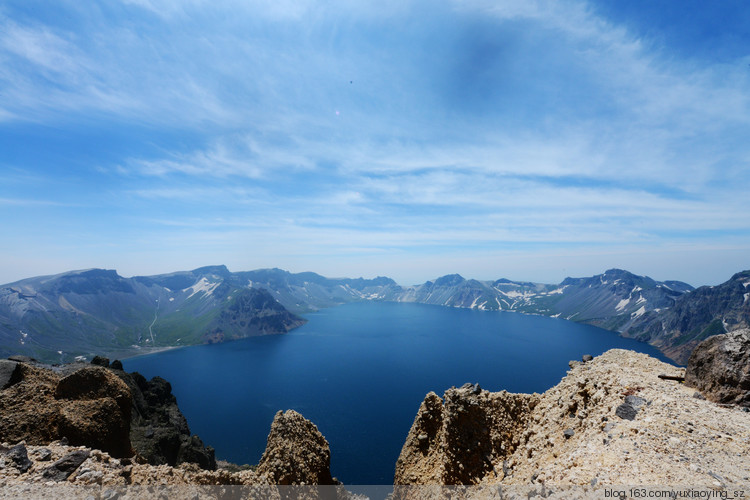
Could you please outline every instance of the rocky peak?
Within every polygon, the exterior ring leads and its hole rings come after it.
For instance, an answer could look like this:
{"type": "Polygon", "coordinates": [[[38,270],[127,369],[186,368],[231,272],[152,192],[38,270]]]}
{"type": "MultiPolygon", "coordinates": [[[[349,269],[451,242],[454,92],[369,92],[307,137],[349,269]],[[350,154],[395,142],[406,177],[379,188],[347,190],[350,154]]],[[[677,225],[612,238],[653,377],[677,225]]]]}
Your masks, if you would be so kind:
{"type": "Polygon", "coordinates": [[[328,443],[314,424],[293,410],[276,413],[268,438],[266,449],[260,461],[256,473],[269,477],[273,484],[290,485],[316,484],[321,485],[332,485],[338,483],[331,477],[330,464],[330,451],[328,443]]]}
{"type": "Polygon", "coordinates": [[[450,287],[459,285],[465,281],[465,280],[461,275],[457,274],[450,274],[436,279],[433,286],[440,287],[450,287]]]}
{"type": "Polygon", "coordinates": [[[397,462],[394,484],[478,484],[487,474],[495,473],[495,467],[512,454],[519,442],[518,437],[523,431],[533,408],[538,401],[538,394],[491,393],[480,388],[478,384],[467,384],[459,388],[453,388],[446,391],[442,400],[433,391],[427,395],[419,410],[397,462]]]}
{"type": "Polygon", "coordinates": [[[750,407],[750,329],[745,328],[707,338],[696,347],[689,358],[685,378],[685,384],[700,390],[708,399],[717,403],[734,404],[750,407]]]}

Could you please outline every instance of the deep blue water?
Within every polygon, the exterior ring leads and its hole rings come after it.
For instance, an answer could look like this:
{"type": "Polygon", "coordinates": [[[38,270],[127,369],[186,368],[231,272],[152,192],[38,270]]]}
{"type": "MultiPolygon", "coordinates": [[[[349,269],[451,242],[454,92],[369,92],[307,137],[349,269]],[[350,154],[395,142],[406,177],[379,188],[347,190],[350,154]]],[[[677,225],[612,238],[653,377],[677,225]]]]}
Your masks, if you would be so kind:
{"type": "Polygon", "coordinates": [[[586,354],[597,355],[611,348],[628,348],[668,361],[654,348],[601,329],[564,320],[506,312],[477,311],[417,304],[365,302],[330,308],[305,316],[310,322],[286,335],[256,337],[222,344],[195,346],[124,360],[126,371],[137,371],[149,378],[158,375],[170,381],[179,406],[186,416],[192,432],[214,447],[218,458],[241,464],[259,462],[274,414],[279,410],[294,409],[316,424],[331,445],[331,467],[333,475],[347,484],[391,484],[398,454],[425,394],[433,390],[440,396],[449,387],[475,381],[490,391],[542,392],[559,382],[568,368],[568,361],[586,354]]]}

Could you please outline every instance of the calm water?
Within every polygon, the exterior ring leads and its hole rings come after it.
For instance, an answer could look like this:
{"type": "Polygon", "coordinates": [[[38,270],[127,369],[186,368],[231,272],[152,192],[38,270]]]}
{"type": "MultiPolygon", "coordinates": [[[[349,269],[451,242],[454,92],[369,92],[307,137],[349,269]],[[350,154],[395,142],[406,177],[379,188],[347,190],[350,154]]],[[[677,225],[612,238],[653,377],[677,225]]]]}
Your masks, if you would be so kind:
{"type": "Polygon", "coordinates": [[[125,370],[138,371],[150,378],[158,374],[171,382],[173,391],[193,433],[215,448],[218,458],[241,464],[259,462],[273,417],[278,410],[294,409],[315,423],[331,445],[331,473],[346,484],[391,484],[398,455],[424,395],[431,390],[441,395],[449,387],[475,381],[490,391],[542,392],[556,384],[566,372],[569,360],[588,354],[596,355],[615,347],[641,351],[666,361],[654,348],[601,329],[557,319],[504,312],[486,312],[416,304],[364,302],[327,309],[307,316],[308,324],[286,335],[256,337],[224,344],[196,346],[125,360],[125,370]]]}

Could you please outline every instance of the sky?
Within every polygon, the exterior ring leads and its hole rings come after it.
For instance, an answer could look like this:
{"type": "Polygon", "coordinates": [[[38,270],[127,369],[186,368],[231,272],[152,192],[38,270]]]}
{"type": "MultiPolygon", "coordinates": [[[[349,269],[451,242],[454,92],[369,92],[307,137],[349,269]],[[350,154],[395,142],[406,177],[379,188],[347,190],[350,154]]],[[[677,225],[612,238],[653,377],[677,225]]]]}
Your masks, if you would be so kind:
{"type": "Polygon", "coordinates": [[[557,284],[567,276],[591,276],[616,267],[660,280],[679,279],[695,286],[719,284],[750,265],[750,7],[745,1],[645,0],[616,1],[546,0],[325,0],[91,0],[4,0],[0,5],[0,282],[93,267],[115,269],[123,276],[158,274],[224,263],[233,271],[277,267],[294,272],[313,271],[328,277],[388,276],[407,286],[453,272],[477,279],[509,278],[557,284]]]}

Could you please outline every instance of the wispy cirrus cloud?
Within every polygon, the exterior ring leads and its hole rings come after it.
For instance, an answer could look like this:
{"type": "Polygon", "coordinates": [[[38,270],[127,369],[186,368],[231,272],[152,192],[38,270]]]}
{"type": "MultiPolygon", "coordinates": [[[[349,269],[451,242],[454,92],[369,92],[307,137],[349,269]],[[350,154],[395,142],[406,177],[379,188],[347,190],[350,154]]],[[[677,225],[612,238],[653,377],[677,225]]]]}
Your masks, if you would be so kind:
{"type": "Polygon", "coordinates": [[[79,224],[93,241],[148,238],[159,251],[232,254],[232,248],[251,248],[271,266],[274,255],[322,272],[326,257],[355,262],[364,255],[393,256],[415,267],[418,252],[442,256],[446,273],[468,253],[487,262],[513,253],[515,244],[536,255],[553,255],[553,247],[603,254],[617,248],[666,250],[687,243],[699,248],[735,248],[749,231],[745,216],[750,166],[750,75],[747,58],[694,59],[602,12],[600,5],[582,0],[547,1],[363,2],[224,2],[157,0],[128,0],[87,5],[64,0],[40,12],[34,1],[9,1],[0,8],[0,148],[0,168],[21,164],[44,183],[20,182],[0,187],[0,205],[11,206],[9,200],[85,200],[107,223],[67,206],[48,214],[49,220],[25,218],[14,227],[79,224]]]}

